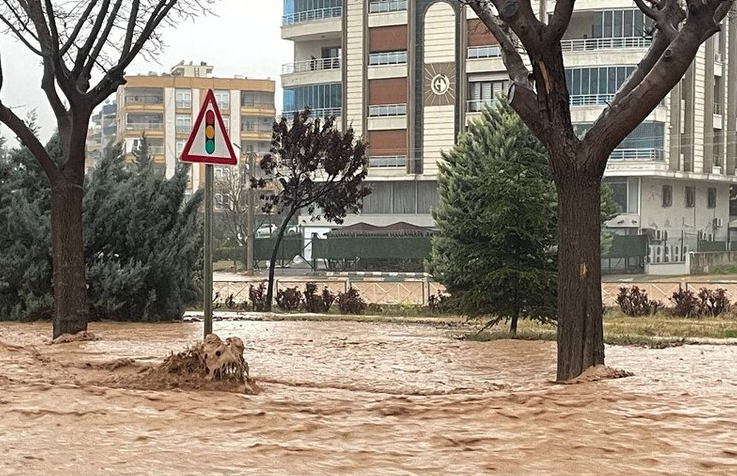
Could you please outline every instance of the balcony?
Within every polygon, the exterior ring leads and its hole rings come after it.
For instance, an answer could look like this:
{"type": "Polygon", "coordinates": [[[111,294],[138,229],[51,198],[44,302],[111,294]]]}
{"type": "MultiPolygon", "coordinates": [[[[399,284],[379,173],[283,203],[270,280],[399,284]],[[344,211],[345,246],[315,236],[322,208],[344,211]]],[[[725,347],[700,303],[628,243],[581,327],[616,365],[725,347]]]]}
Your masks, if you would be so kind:
{"type": "Polygon", "coordinates": [[[337,39],[341,37],[342,25],[341,19],[343,6],[336,6],[296,12],[282,16],[282,39],[306,41],[333,38],[337,39]]]}
{"type": "Polygon", "coordinates": [[[283,87],[294,87],[311,84],[328,83],[332,83],[341,82],[342,78],[341,70],[342,62],[341,58],[335,57],[329,58],[317,58],[284,64],[282,67],[282,77],[283,87]]]}
{"type": "Polygon", "coordinates": [[[391,104],[389,105],[379,105],[369,106],[369,117],[386,117],[405,116],[407,113],[407,104],[391,104]]]}
{"type": "Polygon", "coordinates": [[[406,11],[408,4],[407,0],[371,0],[369,4],[369,13],[385,13],[401,11],[406,11]]]}
{"type": "Polygon", "coordinates": [[[402,168],[402,169],[406,168],[408,158],[405,154],[401,156],[379,156],[369,157],[369,167],[372,168],[402,168]]]}
{"type": "Polygon", "coordinates": [[[501,49],[499,45],[487,45],[485,46],[476,46],[468,47],[467,52],[467,58],[470,59],[501,58],[501,49]]]}
{"type": "Polygon", "coordinates": [[[569,39],[561,40],[562,52],[573,52],[592,51],[604,49],[649,48],[652,41],[651,39],[642,37],[623,37],[619,38],[591,38],[569,39]]]}
{"type": "Polygon", "coordinates": [[[176,134],[190,134],[192,130],[192,125],[190,124],[178,124],[175,126],[175,130],[176,134]]]}
{"type": "Polygon", "coordinates": [[[570,106],[605,106],[609,104],[614,98],[614,94],[590,94],[586,95],[570,95],[570,106]]]}
{"type": "Polygon", "coordinates": [[[610,160],[623,161],[664,161],[664,152],[662,149],[648,148],[618,148],[613,151],[610,156],[610,160]]]}
{"type": "MultiPolygon", "coordinates": [[[[341,116],[342,112],[342,107],[332,107],[330,108],[316,108],[310,109],[311,117],[319,118],[332,117],[337,117],[341,116]]],[[[296,113],[303,112],[300,110],[286,110],[282,112],[282,116],[289,119],[296,113]]]]}
{"type": "Polygon", "coordinates": [[[495,99],[476,99],[474,100],[468,100],[466,107],[466,112],[471,113],[476,113],[480,112],[487,106],[493,106],[495,102],[495,99]]]}
{"type": "Polygon", "coordinates": [[[163,131],[163,122],[158,123],[154,122],[143,123],[137,122],[127,122],[126,125],[126,130],[131,131],[139,130],[144,131],[163,131]]]}

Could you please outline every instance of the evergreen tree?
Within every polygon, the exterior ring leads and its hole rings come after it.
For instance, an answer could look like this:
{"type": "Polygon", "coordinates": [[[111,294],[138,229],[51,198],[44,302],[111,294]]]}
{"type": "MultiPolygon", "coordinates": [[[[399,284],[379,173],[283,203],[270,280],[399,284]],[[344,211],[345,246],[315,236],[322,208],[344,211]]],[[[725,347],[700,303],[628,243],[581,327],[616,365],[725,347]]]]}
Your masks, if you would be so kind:
{"type": "Polygon", "coordinates": [[[92,176],[84,198],[85,255],[92,315],[101,318],[154,321],[177,319],[183,314],[185,305],[196,301],[201,297],[198,282],[198,266],[201,262],[202,242],[201,223],[198,210],[202,199],[201,192],[197,192],[192,199],[185,201],[185,193],[188,180],[188,166],[181,166],[169,180],[154,176],[145,162],[133,171],[126,168],[120,145],[108,148],[92,176]]]}
{"type": "Polygon", "coordinates": [[[556,291],[556,193],[543,147],[504,100],[500,100],[495,107],[484,109],[481,117],[470,125],[468,133],[462,135],[453,149],[443,156],[438,179],[439,203],[433,214],[441,233],[435,237],[428,269],[452,294],[463,313],[471,316],[492,315],[491,325],[503,320],[511,320],[510,332],[515,334],[519,318],[546,320],[555,317],[556,291]]]}
{"type": "MultiPolygon", "coordinates": [[[[195,302],[201,298],[201,277],[202,231],[199,216],[200,192],[186,201],[187,168],[181,167],[170,180],[156,177],[149,171],[126,167],[121,145],[109,146],[88,182],[83,203],[84,246],[91,314],[98,318],[129,320],[169,320],[181,317],[186,304],[195,302]]],[[[51,316],[53,307],[52,288],[50,212],[50,186],[39,166],[26,149],[10,151],[10,160],[0,162],[0,319],[32,319],[51,316]]],[[[53,151],[59,142],[55,137],[46,148],[53,151]]]]}
{"type": "Polygon", "coordinates": [[[147,170],[152,167],[152,162],[149,151],[149,142],[144,133],[140,138],[138,146],[132,153],[135,159],[135,163],[139,171],[147,170]]]}

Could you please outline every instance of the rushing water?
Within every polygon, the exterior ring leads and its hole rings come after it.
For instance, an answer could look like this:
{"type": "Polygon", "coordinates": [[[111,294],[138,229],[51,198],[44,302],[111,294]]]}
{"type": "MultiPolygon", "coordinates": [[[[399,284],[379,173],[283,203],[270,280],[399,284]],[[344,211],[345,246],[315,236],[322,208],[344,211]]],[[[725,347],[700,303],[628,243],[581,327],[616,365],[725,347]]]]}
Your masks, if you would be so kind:
{"type": "Polygon", "coordinates": [[[104,362],[123,357],[155,362],[172,350],[181,350],[201,336],[200,324],[141,325],[100,323],[90,325],[101,341],[48,346],[42,343],[50,333],[49,325],[0,324],[0,341],[14,345],[0,345],[0,475],[234,475],[566,475],[737,474],[737,346],[688,346],[656,350],[626,347],[608,347],[608,364],[634,372],[635,377],[573,385],[554,385],[555,345],[549,342],[501,341],[488,343],[460,342],[449,337],[448,331],[425,326],[334,322],[215,322],[215,330],[221,337],[236,335],[244,340],[251,372],[264,390],[256,396],[174,390],[158,392],[105,387],[103,371],[72,370],[71,363],[104,362]]]}

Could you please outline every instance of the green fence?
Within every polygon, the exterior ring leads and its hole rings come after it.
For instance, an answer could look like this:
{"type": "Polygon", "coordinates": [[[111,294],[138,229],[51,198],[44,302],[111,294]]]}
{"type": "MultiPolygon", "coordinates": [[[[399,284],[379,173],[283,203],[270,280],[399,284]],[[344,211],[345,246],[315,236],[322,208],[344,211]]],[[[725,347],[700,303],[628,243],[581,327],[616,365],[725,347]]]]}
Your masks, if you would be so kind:
{"type": "Polygon", "coordinates": [[[702,252],[716,252],[727,251],[727,247],[728,245],[726,241],[703,241],[699,240],[697,247],[697,251],[702,252]]]}
{"type": "Polygon", "coordinates": [[[398,259],[421,260],[429,257],[431,246],[429,237],[393,237],[377,236],[375,237],[346,237],[319,239],[312,240],[312,258],[329,260],[346,259],[398,259]]]}
{"type": "MultiPolygon", "coordinates": [[[[302,255],[303,245],[303,241],[301,235],[287,235],[282,240],[277,257],[278,264],[283,264],[291,262],[297,256],[302,255]]],[[[276,237],[270,238],[256,238],[254,242],[254,261],[269,261],[276,242],[276,237]]],[[[246,258],[247,248],[243,246],[241,247],[226,247],[220,248],[215,251],[215,260],[237,260],[246,263],[246,258]]]]}
{"type": "Polygon", "coordinates": [[[647,244],[647,235],[613,235],[611,245],[608,250],[602,253],[602,258],[643,258],[648,255],[647,244]]]}

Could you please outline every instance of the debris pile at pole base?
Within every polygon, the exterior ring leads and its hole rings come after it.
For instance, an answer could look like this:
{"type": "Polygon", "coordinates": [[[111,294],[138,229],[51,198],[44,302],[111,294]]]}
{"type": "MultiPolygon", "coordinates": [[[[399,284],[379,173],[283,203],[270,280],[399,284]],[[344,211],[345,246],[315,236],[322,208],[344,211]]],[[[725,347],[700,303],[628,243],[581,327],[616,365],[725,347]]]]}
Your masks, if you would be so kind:
{"type": "Polygon", "coordinates": [[[229,337],[223,341],[216,334],[210,334],[203,341],[179,353],[172,353],[160,364],[153,366],[138,366],[132,361],[123,362],[118,368],[131,367],[138,367],[138,371],[133,373],[125,372],[111,378],[108,384],[119,387],[153,390],[163,390],[176,388],[186,390],[212,390],[252,394],[256,394],[261,390],[254,379],[250,378],[248,365],[243,356],[244,346],[242,340],[236,337],[229,337]]]}

